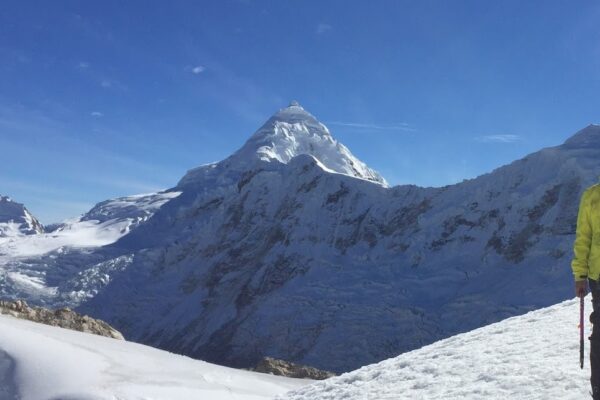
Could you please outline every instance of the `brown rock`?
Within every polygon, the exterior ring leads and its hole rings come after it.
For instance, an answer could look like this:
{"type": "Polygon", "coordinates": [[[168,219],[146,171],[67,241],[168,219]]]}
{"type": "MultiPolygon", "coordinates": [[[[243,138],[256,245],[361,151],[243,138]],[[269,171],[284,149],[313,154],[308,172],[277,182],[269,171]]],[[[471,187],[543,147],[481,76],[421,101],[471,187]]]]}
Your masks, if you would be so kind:
{"type": "Polygon", "coordinates": [[[81,315],[67,308],[58,309],[54,311],[40,307],[30,307],[24,300],[17,300],[15,301],[0,301],[0,314],[10,315],[14,317],[63,328],[95,334],[116,339],[124,340],[123,335],[118,331],[103,321],[94,319],[86,315],[81,315]]]}
{"type": "Polygon", "coordinates": [[[294,378],[298,378],[318,380],[323,380],[337,375],[332,372],[320,370],[316,368],[308,366],[300,365],[289,362],[268,357],[264,357],[253,370],[257,372],[268,373],[274,375],[284,376],[294,378]]]}

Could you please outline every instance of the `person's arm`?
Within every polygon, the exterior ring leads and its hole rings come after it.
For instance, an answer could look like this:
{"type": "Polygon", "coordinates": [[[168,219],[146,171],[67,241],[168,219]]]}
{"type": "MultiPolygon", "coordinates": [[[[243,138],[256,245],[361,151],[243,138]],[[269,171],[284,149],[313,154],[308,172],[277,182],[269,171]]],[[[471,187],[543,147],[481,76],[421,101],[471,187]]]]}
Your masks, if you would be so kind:
{"type": "Polygon", "coordinates": [[[574,244],[574,257],[571,263],[573,273],[576,285],[577,296],[586,294],[580,292],[585,290],[585,285],[588,274],[588,260],[592,238],[592,229],[589,214],[589,196],[590,192],[586,190],[583,194],[580,202],[577,221],[576,236],[574,244]]]}

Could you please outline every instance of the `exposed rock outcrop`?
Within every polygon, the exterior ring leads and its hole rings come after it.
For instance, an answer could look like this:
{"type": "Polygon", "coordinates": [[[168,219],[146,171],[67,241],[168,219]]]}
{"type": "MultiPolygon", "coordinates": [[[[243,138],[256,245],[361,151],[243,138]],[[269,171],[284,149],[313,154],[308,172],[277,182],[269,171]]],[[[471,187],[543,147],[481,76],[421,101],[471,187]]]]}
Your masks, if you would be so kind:
{"type": "Polygon", "coordinates": [[[307,379],[320,380],[327,379],[337,375],[335,373],[318,369],[313,367],[296,364],[282,360],[275,359],[270,357],[264,357],[253,370],[257,372],[268,373],[274,375],[286,376],[286,377],[307,379]]]}
{"type": "Polygon", "coordinates": [[[0,314],[6,314],[14,317],[54,326],[108,337],[123,340],[125,339],[122,334],[103,321],[92,318],[86,315],[79,314],[67,308],[63,308],[55,310],[51,310],[40,307],[31,307],[23,300],[15,301],[0,301],[0,314]]]}

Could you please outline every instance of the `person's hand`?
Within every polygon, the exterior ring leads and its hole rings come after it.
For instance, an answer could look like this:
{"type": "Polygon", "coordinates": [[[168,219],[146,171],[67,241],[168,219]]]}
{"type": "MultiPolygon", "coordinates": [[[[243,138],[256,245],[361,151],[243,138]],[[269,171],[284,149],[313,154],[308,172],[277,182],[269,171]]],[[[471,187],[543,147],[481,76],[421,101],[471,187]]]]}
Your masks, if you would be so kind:
{"type": "Polygon", "coordinates": [[[575,288],[576,296],[579,297],[584,297],[587,293],[587,281],[585,280],[581,280],[579,281],[575,281],[575,288]]]}

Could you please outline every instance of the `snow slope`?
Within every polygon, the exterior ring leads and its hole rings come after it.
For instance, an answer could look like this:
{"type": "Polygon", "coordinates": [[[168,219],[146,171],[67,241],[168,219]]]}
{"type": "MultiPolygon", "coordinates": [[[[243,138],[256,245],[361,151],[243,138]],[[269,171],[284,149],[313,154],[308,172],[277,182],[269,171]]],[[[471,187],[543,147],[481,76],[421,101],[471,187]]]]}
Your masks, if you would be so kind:
{"type": "MultiPolygon", "coordinates": [[[[457,335],[424,347],[378,363],[366,366],[354,371],[307,386],[277,397],[277,400],[409,400],[420,399],[461,400],[494,399],[545,400],[549,399],[574,400],[589,398],[589,341],[586,340],[586,364],[582,371],[579,366],[579,299],[574,299],[483,327],[467,333],[457,335]]],[[[591,310],[591,299],[589,295],[586,300],[586,309],[591,310]]],[[[587,326],[586,338],[592,329],[587,326]]]]}
{"type": "Polygon", "coordinates": [[[44,325],[0,315],[0,400],[58,400],[190,400],[199,399],[222,400],[253,400],[268,399],[280,393],[309,384],[311,380],[299,380],[221,367],[137,344],[44,325]]]}

